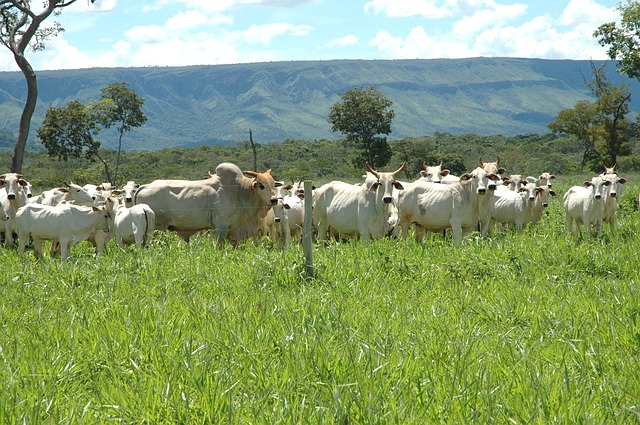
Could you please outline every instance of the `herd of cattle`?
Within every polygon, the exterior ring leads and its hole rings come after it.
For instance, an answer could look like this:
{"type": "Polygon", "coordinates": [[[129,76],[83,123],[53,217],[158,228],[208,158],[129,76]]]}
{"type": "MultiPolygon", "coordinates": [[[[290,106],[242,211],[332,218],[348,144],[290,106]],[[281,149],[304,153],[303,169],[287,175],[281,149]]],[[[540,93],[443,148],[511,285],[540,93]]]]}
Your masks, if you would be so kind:
{"type": "MultiPolygon", "coordinates": [[[[119,247],[135,243],[138,247],[148,246],[155,231],[175,231],[186,241],[195,233],[211,229],[220,245],[228,241],[234,244],[249,238],[269,237],[283,247],[300,240],[305,216],[303,184],[287,184],[274,180],[270,169],[265,172],[242,171],[236,164],[223,163],[201,180],[158,180],[141,185],[131,181],[121,188],[114,188],[109,184],[80,186],[73,183],[32,196],[30,184],[18,173],[0,175],[0,230],[6,246],[13,246],[17,234],[20,254],[32,238],[35,257],[42,257],[42,241],[51,240],[52,254],[68,258],[70,245],[89,240],[101,254],[106,243],[114,237],[119,247]]],[[[369,166],[361,184],[334,181],[313,189],[311,199],[316,240],[323,241],[327,238],[359,238],[367,242],[373,237],[396,236],[405,239],[413,226],[416,240],[421,240],[427,232],[451,231],[454,243],[459,244],[465,234],[475,231],[486,237],[496,222],[521,229],[540,221],[551,196],[557,196],[552,187],[554,176],[546,172],[537,177],[507,176],[499,162],[485,162],[480,158],[480,167],[460,176],[454,176],[441,165],[424,167],[418,180],[409,183],[397,179],[405,164],[393,172],[379,172],[369,166]]],[[[573,186],[564,194],[564,207],[568,231],[573,234],[584,224],[587,235],[601,235],[603,223],[608,223],[614,231],[617,201],[627,180],[618,176],[614,165],[581,186],[573,186]]]]}

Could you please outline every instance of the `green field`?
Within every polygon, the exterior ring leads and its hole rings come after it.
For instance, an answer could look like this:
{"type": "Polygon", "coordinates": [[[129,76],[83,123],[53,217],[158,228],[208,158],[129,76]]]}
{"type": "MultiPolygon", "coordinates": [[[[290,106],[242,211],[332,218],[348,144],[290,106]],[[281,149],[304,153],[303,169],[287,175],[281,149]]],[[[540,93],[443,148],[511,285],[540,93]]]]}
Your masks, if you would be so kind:
{"type": "Polygon", "coordinates": [[[622,196],[615,236],[607,226],[601,238],[570,237],[565,230],[561,196],[570,185],[583,182],[582,178],[558,178],[555,197],[540,225],[521,234],[502,230],[483,240],[472,235],[460,246],[438,235],[422,243],[385,239],[366,244],[357,241],[314,246],[315,279],[306,279],[302,249],[296,245],[283,252],[264,241],[219,249],[207,235],[196,238],[188,245],[173,235],[160,235],[151,249],[120,251],[111,240],[103,257],[94,258],[92,246],[84,243],[73,247],[71,261],[35,260],[31,251],[21,258],[15,250],[0,249],[0,423],[254,423],[384,424],[469,423],[640,423],[640,219],[636,202],[640,186],[640,176],[625,176],[629,181],[622,196]]]}

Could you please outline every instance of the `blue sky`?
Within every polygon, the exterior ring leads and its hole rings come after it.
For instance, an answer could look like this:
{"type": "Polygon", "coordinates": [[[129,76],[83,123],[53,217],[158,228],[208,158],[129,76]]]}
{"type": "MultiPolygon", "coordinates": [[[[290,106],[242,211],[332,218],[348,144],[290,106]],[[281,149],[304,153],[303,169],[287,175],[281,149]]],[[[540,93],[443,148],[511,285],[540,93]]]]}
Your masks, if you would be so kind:
{"type": "MultiPolygon", "coordinates": [[[[35,70],[104,67],[168,66],[302,60],[354,59],[391,59],[485,57],[518,57],[560,59],[606,59],[606,52],[591,35],[601,23],[620,19],[615,8],[619,0],[307,0],[97,0],[93,6],[86,0],[79,0],[55,19],[65,27],[65,32],[49,42],[44,52],[27,52],[27,57],[35,70]]],[[[0,71],[18,71],[11,53],[5,48],[0,51],[0,71]]]]}

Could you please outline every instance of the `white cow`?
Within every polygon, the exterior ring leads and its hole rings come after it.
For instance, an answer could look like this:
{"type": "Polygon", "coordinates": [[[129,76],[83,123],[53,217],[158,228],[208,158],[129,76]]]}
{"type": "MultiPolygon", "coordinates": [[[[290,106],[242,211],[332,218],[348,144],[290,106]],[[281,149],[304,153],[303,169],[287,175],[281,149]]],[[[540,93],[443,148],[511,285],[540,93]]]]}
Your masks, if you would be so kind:
{"type": "Polygon", "coordinates": [[[360,185],[354,185],[338,181],[334,181],[323,185],[314,191],[313,198],[313,219],[317,229],[317,237],[318,241],[324,241],[329,230],[333,235],[338,234],[343,237],[358,237],[367,242],[373,237],[379,237],[387,235],[389,230],[389,206],[392,202],[393,187],[401,191],[403,187],[394,177],[403,170],[407,163],[403,163],[395,172],[379,172],[367,165],[368,172],[365,182],[360,185]]]}
{"type": "Polygon", "coordinates": [[[596,176],[590,181],[586,181],[583,186],[573,186],[564,194],[564,204],[566,223],[567,229],[569,233],[575,234],[581,224],[585,225],[587,236],[591,237],[595,234],[599,237],[602,233],[602,227],[604,208],[604,187],[612,185],[610,181],[604,179],[600,176],[596,176]]]}
{"type": "Polygon", "coordinates": [[[512,191],[519,191],[522,186],[528,181],[526,180],[523,181],[521,174],[514,174],[516,175],[511,175],[507,178],[503,179],[503,186],[507,187],[512,191]]]}
{"type": "Polygon", "coordinates": [[[23,254],[30,235],[33,239],[36,258],[42,258],[42,242],[46,240],[57,241],[60,246],[61,257],[66,260],[69,256],[69,250],[70,246],[87,239],[90,234],[97,230],[108,231],[108,213],[104,207],[88,207],[65,203],[54,206],[33,203],[29,203],[17,210],[16,219],[19,238],[19,252],[23,254]]]}
{"type": "Polygon", "coordinates": [[[27,181],[23,178],[21,174],[15,173],[7,173],[0,176],[0,206],[3,211],[1,215],[5,218],[0,222],[0,233],[4,233],[5,237],[5,247],[9,247],[13,245],[14,240],[13,235],[16,230],[15,216],[18,209],[27,203],[27,197],[24,189],[27,185],[27,181]]]}
{"type": "MultiPolygon", "coordinates": [[[[406,238],[410,225],[415,224],[429,231],[438,232],[451,228],[455,244],[461,243],[463,234],[476,230],[479,224],[488,221],[488,201],[491,195],[489,187],[499,179],[498,174],[488,173],[479,166],[471,172],[461,175],[459,183],[439,184],[424,182],[415,182],[399,194],[398,205],[399,225],[402,238],[406,238]]],[[[421,238],[422,232],[416,232],[416,240],[421,238]]]]}
{"type": "Polygon", "coordinates": [[[272,207],[274,218],[274,225],[272,228],[281,247],[288,248],[292,238],[296,241],[300,241],[304,222],[304,202],[299,196],[286,195],[282,198],[272,207]]]}
{"type": "Polygon", "coordinates": [[[113,230],[118,246],[123,248],[134,243],[139,249],[143,246],[148,247],[151,241],[155,227],[155,214],[151,208],[145,204],[137,204],[128,208],[124,203],[124,199],[120,199],[116,197],[108,197],[105,202],[105,206],[110,215],[113,225],[113,230]]]}
{"type": "Polygon", "coordinates": [[[600,176],[604,179],[611,182],[611,184],[608,188],[608,191],[605,197],[604,203],[603,222],[609,224],[612,233],[615,232],[616,222],[616,212],[618,208],[618,200],[621,196],[626,182],[626,178],[620,178],[615,170],[616,164],[611,168],[604,166],[605,172],[600,176]]]}
{"type": "Polygon", "coordinates": [[[214,228],[219,244],[223,244],[226,239],[235,244],[245,239],[254,237],[258,233],[259,219],[266,216],[267,212],[276,201],[275,192],[276,184],[269,169],[264,174],[246,170],[247,178],[236,164],[222,163],[216,167],[216,173],[209,178],[200,180],[159,180],[140,186],[134,196],[134,203],[146,203],[156,213],[156,229],[176,231],[186,242],[193,233],[214,228]]]}
{"type": "Polygon", "coordinates": [[[532,216],[534,204],[538,191],[535,183],[529,183],[521,186],[517,191],[511,189],[505,185],[497,187],[492,196],[488,204],[489,214],[489,221],[483,225],[482,232],[482,236],[486,236],[492,228],[494,223],[504,223],[508,225],[513,225],[521,232],[526,224],[532,221],[532,216]]]}
{"type": "Polygon", "coordinates": [[[48,190],[43,192],[36,197],[32,197],[29,201],[31,203],[36,203],[45,205],[54,206],[64,202],[73,203],[77,205],[90,206],[94,205],[95,197],[97,195],[92,195],[84,188],[70,181],[66,186],[48,190]]]}
{"type": "Polygon", "coordinates": [[[122,187],[123,197],[126,206],[129,207],[133,204],[133,200],[135,193],[139,187],[140,185],[138,184],[134,181],[129,181],[122,187]]]}
{"type": "Polygon", "coordinates": [[[537,186],[537,191],[537,195],[534,201],[533,206],[531,212],[531,219],[530,221],[531,225],[537,224],[541,219],[543,215],[543,210],[548,207],[549,203],[549,196],[556,197],[556,192],[552,190],[549,186],[537,186]]]}

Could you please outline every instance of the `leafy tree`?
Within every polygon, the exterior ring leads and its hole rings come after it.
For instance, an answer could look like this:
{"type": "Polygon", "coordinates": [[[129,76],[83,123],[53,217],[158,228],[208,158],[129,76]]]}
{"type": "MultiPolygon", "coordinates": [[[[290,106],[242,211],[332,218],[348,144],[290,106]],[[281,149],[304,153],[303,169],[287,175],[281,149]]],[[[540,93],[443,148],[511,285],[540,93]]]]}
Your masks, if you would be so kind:
{"type": "Polygon", "coordinates": [[[101,90],[102,95],[100,100],[92,106],[94,115],[96,120],[101,123],[104,128],[109,128],[115,124],[119,135],[117,154],[115,169],[113,176],[113,180],[108,179],[114,186],[117,185],[118,170],[121,158],[122,142],[124,132],[131,131],[132,128],[141,126],[148,120],[141,108],[145,100],[140,98],[134,90],[128,88],[128,84],[124,82],[119,82],[109,85],[101,90]]]}
{"type": "Polygon", "coordinates": [[[548,125],[549,129],[555,133],[559,133],[571,135],[581,141],[583,148],[583,152],[579,170],[582,172],[584,166],[589,159],[594,157],[595,152],[595,143],[597,128],[595,105],[591,101],[585,100],[581,100],[576,103],[574,108],[561,110],[556,116],[554,120],[548,125]]]}
{"type": "MultiPolygon", "coordinates": [[[[13,55],[17,65],[23,74],[27,83],[27,97],[20,121],[12,158],[11,171],[21,173],[22,165],[32,117],[36,106],[38,92],[36,75],[31,65],[24,55],[26,49],[29,48],[33,51],[44,50],[46,40],[57,35],[64,30],[59,23],[55,22],[51,25],[40,27],[42,23],[52,15],[59,15],[63,8],[74,3],[78,0],[45,0],[41,10],[38,14],[31,4],[31,0],[0,0],[0,18],[2,22],[0,26],[0,41],[13,55]]],[[[90,0],[93,4],[96,0],[90,0]]]]}
{"type": "Polygon", "coordinates": [[[340,95],[342,100],[333,105],[329,114],[329,121],[332,125],[332,130],[345,134],[346,142],[357,147],[359,152],[353,163],[357,167],[363,167],[365,162],[375,168],[384,166],[389,163],[391,156],[391,150],[386,138],[380,134],[387,135],[391,133],[391,122],[395,115],[394,111],[389,109],[393,103],[374,87],[364,88],[354,88],[340,95]]]}
{"type": "Polygon", "coordinates": [[[592,62],[593,81],[587,83],[596,100],[592,102],[585,100],[578,101],[574,109],[567,109],[560,111],[553,122],[549,123],[549,128],[556,133],[570,134],[581,140],[584,146],[584,152],[580,167],[581,172],[586,162],[591,162],[594,167],[599,167],[602,162],[613,164],[618,161],[618,156],[631,154],[630,138],[632,126],[626,116],[629,112],[630,91],[627,85],[614,86],[608,80],[604,71],[603,66],[597,69],[592,62]]]}
{"type": "Polygon", "coordinates": [[[600,45],[604,47],[608,47],[608,56],[613,60],[618,60],[617,69],[631,78],[640,79],[640,2],[634,0],[630,0],[625,3],[620,3],[617,8],[621,16],[621,20],[619,23],[611,22],[600,25],[596,31],[592,35],[597,38],[600,45]]]}
{"type": "Polygon", "coordinates": [[[37,135],[47,150],[49,156],[57,156],[59,160],[67,161],[71,157],[79,158],[84,153],[87,159],[97,158],[104,164],[107,181],[111,181],[108,164],[99,154],[100,143],[94,139],[100,128],[94,117],[93,109],[74,99],[64,108],[50,107],[46,112],[42,125],[37,131],[37,135]]]}

